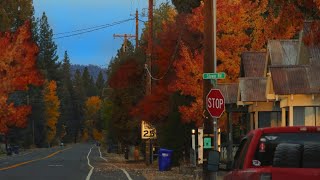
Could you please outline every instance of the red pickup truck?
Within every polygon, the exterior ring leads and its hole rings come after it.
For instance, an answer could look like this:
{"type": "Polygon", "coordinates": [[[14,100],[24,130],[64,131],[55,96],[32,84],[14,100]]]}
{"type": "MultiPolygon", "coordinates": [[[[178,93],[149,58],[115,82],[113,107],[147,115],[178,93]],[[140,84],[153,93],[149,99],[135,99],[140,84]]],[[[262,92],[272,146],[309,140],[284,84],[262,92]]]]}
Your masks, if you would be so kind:
{"type": "Polygon", "coordinates": [[[254,130],[247,134],[247,136],[243,138],[235,155],[232,170],[223,178],[226,180],[290,180],[320,180],[320,127],[305,127],[296,126],[292,127],[263,128],[254,130]]]}

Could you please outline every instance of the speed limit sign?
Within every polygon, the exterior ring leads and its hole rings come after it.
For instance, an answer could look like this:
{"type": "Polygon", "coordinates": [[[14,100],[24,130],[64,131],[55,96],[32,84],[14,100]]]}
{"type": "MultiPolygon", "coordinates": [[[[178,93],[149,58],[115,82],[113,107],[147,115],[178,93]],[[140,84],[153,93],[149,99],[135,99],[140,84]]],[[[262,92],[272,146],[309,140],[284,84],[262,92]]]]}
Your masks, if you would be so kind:
{"type": "Polygon", "coordinates": [[[157,138],[156,133],[156,129],[149,123],[143,120],[142,119],[141,130],[141,138],[144,139],[155,139],[157,138]]]}

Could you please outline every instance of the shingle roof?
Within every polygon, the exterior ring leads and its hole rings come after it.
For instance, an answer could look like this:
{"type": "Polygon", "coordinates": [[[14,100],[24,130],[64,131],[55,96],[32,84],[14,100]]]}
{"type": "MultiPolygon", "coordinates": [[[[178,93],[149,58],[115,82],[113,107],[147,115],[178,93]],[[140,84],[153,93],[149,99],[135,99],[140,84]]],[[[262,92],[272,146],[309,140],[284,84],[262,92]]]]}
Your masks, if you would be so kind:
{"type": "Polygon", "coordinates": [[[266,52],[243,52],[241,56],[241,77],[264,77],[265,75],[266,57],[266,52]]]}
{"type": "Polygon", "coordinates": [[[227,84],[218,84],[217,87],[221,91],[224,96],[225,100],[225,104],[230,104],[237,103],[238,86],[238,83],[229,83],[227,84]]]}
{"type": "Polygon", "coordinates": [[[239,78],[240,98],[241,101],[246,102],[262,101],[266,101],[266,88],[267,78],[258,77],[260,78],[254,77],[247,77],[245,78],[239,78]]]}
{"type": "Polygon", "coordinates": [[[271,64],[272,65],[296,65],[298,62],[298,57],[297,59],[298,53],[299,41],[297,40],[269,40],[268,43],[268,52],[270,56],[271,64]]]}
{"type": "Polygon", "coordinates": [[[269,66],[270,70],[275,94],[283,95],[294,94],[316,94],[320,93],[320,66],[318,65],[299,65],[301,66],[295,65],[297,66],[269,66]]]}

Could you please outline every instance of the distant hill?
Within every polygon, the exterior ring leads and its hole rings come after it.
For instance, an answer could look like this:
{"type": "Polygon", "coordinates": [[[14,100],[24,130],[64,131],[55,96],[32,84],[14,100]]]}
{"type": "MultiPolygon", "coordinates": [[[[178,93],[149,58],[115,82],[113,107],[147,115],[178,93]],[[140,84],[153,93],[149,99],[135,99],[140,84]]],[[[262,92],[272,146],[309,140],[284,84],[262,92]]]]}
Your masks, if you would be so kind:
{"type": "Polygon", "coordinates": [[[104,76],[104,80],[106,80],[107,79],[106,74],[106,68],[102,68],[98,66],[94,65],[85,65],[71,64],[71,74],[73,78],[75,73],[78,68],[82,74],[85,67],[89,67],[88,68],[90,75],[94,78],[95,82],[98,76],[100,71],[102,71],[104,76]]]}

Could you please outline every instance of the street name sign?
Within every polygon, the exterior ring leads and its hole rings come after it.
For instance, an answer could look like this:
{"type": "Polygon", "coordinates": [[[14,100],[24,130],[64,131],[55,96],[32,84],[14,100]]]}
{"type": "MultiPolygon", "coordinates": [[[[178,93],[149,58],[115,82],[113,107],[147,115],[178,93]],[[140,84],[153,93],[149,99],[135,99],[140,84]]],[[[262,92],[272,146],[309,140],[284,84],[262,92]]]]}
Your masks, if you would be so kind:
{"type": "Polygon", "coordinates": [[[225,79],[226,75],[225,72],[221,72],[217,73],[203,73],[203,79],[225,79]]]}

